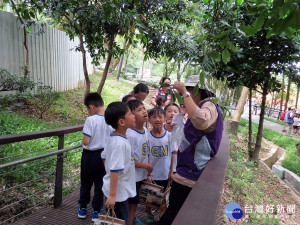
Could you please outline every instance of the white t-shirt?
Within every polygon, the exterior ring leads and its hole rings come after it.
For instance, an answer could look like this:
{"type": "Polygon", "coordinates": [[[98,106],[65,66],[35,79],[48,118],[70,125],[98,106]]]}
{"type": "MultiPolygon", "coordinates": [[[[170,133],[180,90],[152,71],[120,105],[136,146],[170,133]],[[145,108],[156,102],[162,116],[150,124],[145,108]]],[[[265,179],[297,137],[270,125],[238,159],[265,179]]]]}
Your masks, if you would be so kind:
{"type": "Polygon", "coordinates": [[[130,197],[136,196],[135,168],[133,153],[129,142],[127,138],[117,135],[110,135],[105,149],[106,153],[106,157],[105,166],[106,174],[103,179],[103,185],[102,189],[105,196],[108,198],[110,193],[110,172],[118,172],[118,179],[116,199],[117,202],[122,202],[126,200],[130,197]]]}
{"type": "Polygon", "coordinates": [[[152,166],[153,166],[153,170],[151,174],[151,178],[154,180],[167,180],[170,171],[171,159],[172,155],[176,150],[176,145],[174,141],[172,141],[171,134],[166,130],[165,129],[165,134],[160,137],[156,137],[152,134],[151,130],[148,134],[149,146],[149,161],[152,166]]]}
{"type": "Polygon", "coordinates": [[[83,149],[84,148],[88,150],[97,150],[105,147],[107,140],[110,134],[113,130],[112,126],[107,125],[105,121],[104,116],[99,114],[95,114],[95,115],[87,117],[85,122],[84,124],[83,131],[82,133],[90,138],[89,144],[87,145],[83,145],[83,149]]]}
{"type": "MultiPolygon", "coordinates": [[[[142,133],[134,129],[129,128],[127,131],[126,135],[131,145],[132,149],[134,152],[134,159],[139,162],[145,163],[149,163],[148,160],[149,149],[148,144],[147,134],[147,130],[144,126],[144,132],[142,133]]],[[[147,179],[147,170],[143,168],[135,168],[135,176],[136,182],[138,182],[147,179]]]]}

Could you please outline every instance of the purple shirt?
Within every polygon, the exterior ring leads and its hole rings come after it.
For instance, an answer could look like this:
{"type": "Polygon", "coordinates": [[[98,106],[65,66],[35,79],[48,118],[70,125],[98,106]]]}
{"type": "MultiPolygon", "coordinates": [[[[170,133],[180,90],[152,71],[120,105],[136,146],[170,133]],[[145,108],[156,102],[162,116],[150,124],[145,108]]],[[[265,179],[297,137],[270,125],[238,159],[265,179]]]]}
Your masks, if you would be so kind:
{"type": "MultiPolygon", "coordinates": [[[[178,160],[176,170],[179,175],[190,180],[197,181],[199,177],[204,169],[208,161],[216,155],[218,151],[221,142],[223,130],[223,117],[218,105],[214,104],[216,106],[218,113],[217,125],[214,131],[210,133],[205,133],[204,131],[196,129],[193,125],[189,118],[185,124],[184,131],[185,137],[188,142],[184,145],[181,145],[180,148],[184,148],[178,152],[178,160]]],[[[198,105],[200,109],[205,102],[205,101],[198,105]]]]}

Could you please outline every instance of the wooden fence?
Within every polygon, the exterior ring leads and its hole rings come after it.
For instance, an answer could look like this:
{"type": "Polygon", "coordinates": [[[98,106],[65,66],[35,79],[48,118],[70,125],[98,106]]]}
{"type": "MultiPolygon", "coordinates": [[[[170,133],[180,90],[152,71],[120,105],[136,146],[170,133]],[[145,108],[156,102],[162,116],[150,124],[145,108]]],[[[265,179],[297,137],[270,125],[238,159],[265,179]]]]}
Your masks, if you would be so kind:
{"type": "MultiPolygon", "coordinates": [[[[75,49],[79,44],[79,39],[75,37],[73,42],[71,41],[65,32],[53,28],[48,26],[43,26],[44,33],[39,35],[34,33],[38,31],[41,27],[41,25],[35,25],[32,29],[33,33],[27,35],[27,41],[29,52],[29,67],[30,75],[35,82],[41,81],[45,85],[51,86],[58,91],[63,91],[73,89],[83,85],[84,81],[82,58],[81,52],[76,52],[75,49]]],[[[6,69],[10,72],[19,74],[23,74],[22,68],[25,64],[26,51],[23,44],[24,40],[23,31],[17,17],[10,13],[4,11],[0,11],[0,66],[6,69]]],[[[87,58],[88,72],[92,74],[93,70],[92,60],[88,53],[87,58]]]]}

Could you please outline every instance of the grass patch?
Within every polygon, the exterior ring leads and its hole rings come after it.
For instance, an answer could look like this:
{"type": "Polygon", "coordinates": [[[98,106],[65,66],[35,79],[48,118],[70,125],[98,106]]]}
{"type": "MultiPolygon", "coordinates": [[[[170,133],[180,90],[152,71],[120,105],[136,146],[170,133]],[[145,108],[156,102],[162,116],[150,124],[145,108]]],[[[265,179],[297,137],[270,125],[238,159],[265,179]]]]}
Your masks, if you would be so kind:
{"type": "MultiPolygon", "coordinates": [[[[53,199],[56,165],[56,155],[42,159],[29,162],[1,170],[0,179],[0,184],[3,190],[1,194],[4,201],[0,204],[0,208],[18,201],[20,199],[25,199],[27,200],[14,205],[13,210],[9,207],[1,211],[0,221],[3,221],[11,216],[18,214],[29,208],[42,202],[51,204],[53,199]]],[[[14,109],[14,112],[4,111],[0,112],[0,135],[14,134],[46,130],[80,124],[84,123],[85,119],[88,115],[86,108],[83,103],[83,99],[85,87],[73,90],[61,92],[57,103],[48,110],[42,119],[37,119],[37,115],[33,106],[28,105],[21,108],[14,109]]],[[[13,143],[0,146],[0,164],[40,155],[57,150],[58,141],[58,137],[50,137],[33,140],[13,143]]],[[[81,154],[81,149],[69,151],[64,156],[63,194],[66,195],[78,188],[79,184],[79,173],[81,154]]],[[[114,101],[119,101],[125,93],[133,89],[136,83],[120,79],[118,83],[114,76],[108,76],[101,95],[104,101],[105,107],[110,103],[114,101]]],[[[81,132],[64,135],[64,148],[81,144],[82,136],[81,132]]],[[[96,91],[101,79],[101,73],[95,73],[90,75],[91,83],[91,93],[96,91]]]]}
{"type": "MultiPolygon", "coordinates": [[[[267,128],[263,128],[263,137],[281,147],[285,149],[286,151],[287,156],[282,162],[282,166],[292,171],[298,175],[300,175],[300,157],[295,155],[296,149],[296,144],[300,142],[292,138],[267,128]]],[[[247,132],[248,134],[248,120],[241,118],[239,126],[239,132],[247,132]]],[[[258,124],[256,123],[252,123],[253,133],[255,136],[258,128],[258,124]]]]}
{"type": "Polygon", "coordinates": [[[275,123],[282,125],[284,125],[284,122],[280,120],[277,120],[266,117],[264,117],[264,119],[269,121],[275,123]]]}
{"type": "MultiPolygon", "coordinates": [[[[240,224],[280,224],[279,219],[275,218],[275,214],[259,213],[261,214],[255,213],[255,205],[262,205],[267,203],[266,199],[264,199],[265,191],[268,190],[269,184],[264,180],[260,176],[266,175],[260,170],[262,169],[255,166],[254,162],[248,161],[247,144],[246,139],[239,139],[232,136],[230,142],[230,157],[226,177],[225,190],[222,199],[222,203],[224,206],[230,202],[236,202],[240,204],[243,210],[244,216],[240,220],[240,224]],[[253,213],[246,212],[245,209],[252,206],[253,208],[253,213]]],[[[224,224],[231,224],[231,219],[228,219],[225,215],[224,220],[224,224]]],[[[248,131],[245,130],[238,132],[244,137],[248,131]]],[[[268,205],[269,204],[277,205],[273,199],[269,199],[268,205]]]]}

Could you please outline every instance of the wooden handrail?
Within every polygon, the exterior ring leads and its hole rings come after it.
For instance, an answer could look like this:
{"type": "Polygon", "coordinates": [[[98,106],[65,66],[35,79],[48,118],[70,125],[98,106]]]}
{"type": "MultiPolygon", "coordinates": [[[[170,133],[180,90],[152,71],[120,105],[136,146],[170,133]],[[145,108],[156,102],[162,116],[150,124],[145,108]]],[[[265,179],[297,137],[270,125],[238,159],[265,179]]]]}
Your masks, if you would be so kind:
{"type": "Polygon", "coordinates": [[[229,157],[229,149],[230,149],[228,136],[223,132],[223,137],[221,143],[220,148],[216,156],[209,162],[201,175],[198,180],[195,186],[191,191],[172,224],[173,225],[180,225],[184,224],[191,225],[211,225],[215,224],[218,216],[219,202],[221,197],[225,175],[227,168],[229,157]]]}
{"type": "Polygon", "coordinates": [[[83,124],[79,125],[77,125],[73,126],[60,128],[49,130],[33,132],[23,133],[19,134],[15,134],[0,136],[0,145],[2,144],[6,144],[23,141],[37,139],[47,137],[55,136],[59,136],[79,131],[82,131],[83,127],[83,124]]]}

